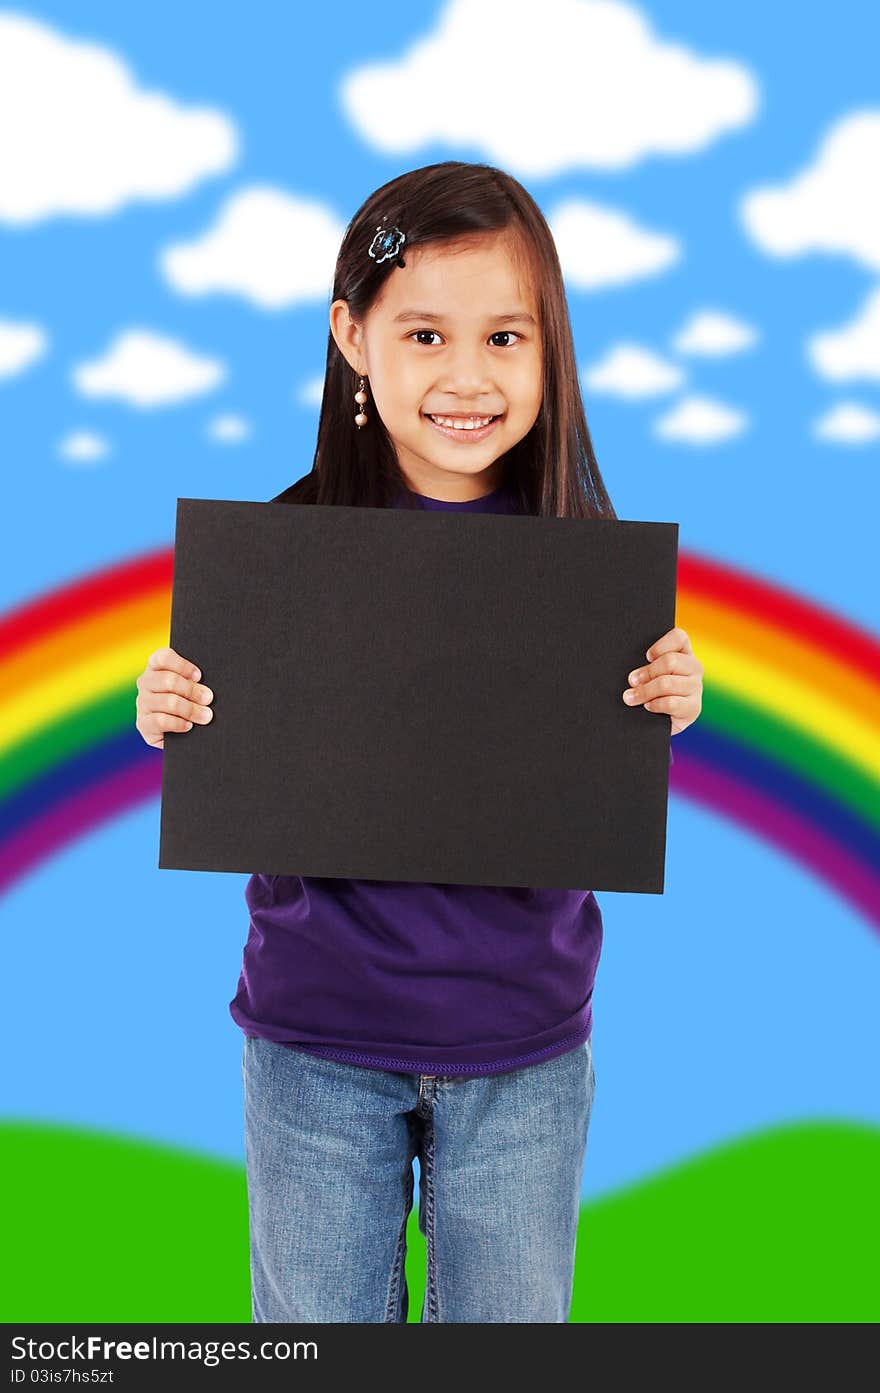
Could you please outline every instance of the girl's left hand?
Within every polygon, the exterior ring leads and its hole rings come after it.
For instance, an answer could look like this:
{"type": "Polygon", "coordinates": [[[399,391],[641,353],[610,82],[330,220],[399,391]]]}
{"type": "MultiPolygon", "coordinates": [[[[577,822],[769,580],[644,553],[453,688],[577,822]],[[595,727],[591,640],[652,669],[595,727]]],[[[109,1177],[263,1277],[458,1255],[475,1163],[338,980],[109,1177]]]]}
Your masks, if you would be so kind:
{"type": "Polygon", "coordinates": [[[703,666],[693,653],[688,635],[683,629],[674,628],[665,634],[647,650],[648,666],[634,669],[628,676],[630,685],[622,696],[627,705],[642,704],[647,710],[667,712],[671,717],[671,735],[678,734],[695,721],[701,712],[703,666]]]}

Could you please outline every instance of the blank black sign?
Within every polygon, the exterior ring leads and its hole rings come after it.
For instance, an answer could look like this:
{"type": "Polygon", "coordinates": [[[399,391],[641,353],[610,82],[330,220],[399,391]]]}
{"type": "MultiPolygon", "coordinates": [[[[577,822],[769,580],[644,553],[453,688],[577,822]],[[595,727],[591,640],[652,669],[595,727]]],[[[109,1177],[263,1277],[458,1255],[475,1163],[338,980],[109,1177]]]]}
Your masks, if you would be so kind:
{"type": "Polygon", "coordinates": [[[623,703],[629,670],[646,662],[646,649],[675,624],[678,524],[180,498],[177,509],[170,644],[198,667],[214,694],[212,722],[164,737],[159,867],[163,868],[429,882],[663,893],[671,718],[623,703]]]}

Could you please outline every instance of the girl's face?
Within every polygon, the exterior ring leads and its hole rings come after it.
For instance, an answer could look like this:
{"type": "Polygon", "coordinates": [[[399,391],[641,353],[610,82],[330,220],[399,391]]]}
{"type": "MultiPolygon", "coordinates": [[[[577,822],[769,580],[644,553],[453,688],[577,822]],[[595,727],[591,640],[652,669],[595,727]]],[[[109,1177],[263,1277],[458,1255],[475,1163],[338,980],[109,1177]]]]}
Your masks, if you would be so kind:
{"type": "Polygon", "coordinates": [[[449,501],[466,501],[495,489],[502,483],[501,457],[530,431],[542,402],[542,351],[538,310],[531,288],[521,281],[503,234],[490,233],[460,243],[402,249],[406,267],[391,266],[381,295],[360,325],[351,320],[345,300],[334,301],[330,313],[332,335],[352,368],[367,379],[366,415],[381,418],[393,442],[408,486],[419,493],[449,501]],[[462,418],[500,417],[487,430],[439,429],[428,415],[462,418]]]}

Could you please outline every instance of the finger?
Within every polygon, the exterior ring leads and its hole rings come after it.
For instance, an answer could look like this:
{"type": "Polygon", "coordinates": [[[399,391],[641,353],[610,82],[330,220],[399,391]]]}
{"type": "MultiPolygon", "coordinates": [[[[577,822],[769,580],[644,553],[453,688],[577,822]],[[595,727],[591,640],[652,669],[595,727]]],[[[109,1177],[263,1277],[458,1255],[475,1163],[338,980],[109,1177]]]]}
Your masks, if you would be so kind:
{"type": "Polygon", "coordinates": [[[148,669],[143,675],[143,682],[139,684],[139,689],[144,695],[174,692],[192,699],[199,699],[199,694],[209,692],[208,687],[189,680],[169,668],[148,669]]]}
{"type": "Polygon", "coordinates": [[[191,720],[162,712],[158,712],[152,718],[153,722],[158,729],[163,732],[174,731],[185,731],[191,729],[193,724],[191,720]]]}
{"type": "Polygon", "coordinates": [[[672,651],[692,652],[689,636],[682,628],[676,627],[666,633],[647,650],[646,655],[649,662],[664,653],[672,651]]]}
{"type": "Polygon", "coordinates": [[[628,676],[628,681],[633,685],[644,684],[663,673],[676,673],[682,675],[702,675],[702,664],[693,656],[677,650],[673,650],[656,659],[647,667],[636,668],[628,676]]]}
{"type": "Polygon", "coordinates": [[[211,703],[214,693],[206,686],[189,682],[171,671],[160,670],[155,673],[156,685],[141,692],[137,702],[138,710],[145,714],[164,712],[201,723],[206,723],[212,719],[211,703]]]}
{"type": "Polygon", "coordinates": [[[644,709],[653,712],[659,712],[677,716],[687,715],[690,698],[674,695],[663,698],[658,698],[644,703],[644,709]]]}
{"type": "Polygon", "coordinates": [[[699,690],[700,681],[698,677],[675,672],[662,675],[626,689],[637,700],[644,704],[653,699],[670,696],[692,697],[695,691],[699,690]]]}
{"type": "Polygon", "coordinates": [[[167,646],[157,650],[151,654],[148,660],[148,668],[157,669],[166,669],[177,672],[190,679],[198,681],[201,677],[201,671],[197,666],[177,653],[171,648],[167,646]]]}
{"type": "Polygon", "coordinates": [[[162,713],[158,713],[145,719],[139,718],[135,725],[146,744],[153,748],[164,749],[164,735],[169,731],[184,733],[192,728],[193,722],[162,713]]]}
{"type": "MultiPolygon", "coordinates": [[[[149,699],[151,694],[160,696],[166,693],[176,693],[194,702],[205,703],[212,701],[213,691],[206,685],[190,681],[169,669],[155,669],[146,673],[143,686],[139,683],[139,690],[149,699]]],[[[158,705],[154,703],[152,709],[166,709],[161,701],[158,705]]]]}

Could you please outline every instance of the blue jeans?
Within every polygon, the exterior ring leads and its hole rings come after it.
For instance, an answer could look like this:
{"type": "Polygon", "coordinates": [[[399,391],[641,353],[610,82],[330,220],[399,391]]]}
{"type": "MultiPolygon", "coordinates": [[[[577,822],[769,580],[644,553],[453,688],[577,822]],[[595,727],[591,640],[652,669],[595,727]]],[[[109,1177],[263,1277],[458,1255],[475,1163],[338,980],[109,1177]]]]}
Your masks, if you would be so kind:
{"type": "Polygon", "coordinates": [[[485,1076],[432,1076],[386,1071],[323,1058],[257,1037],[245,1037],[242,1057],[253,1321],[260,1322],[406,1322],[405,1234],[414,1194],[413,1158],[419,1157],[419,1227],[426,1239],[427,1269],[421,1322],[566,1322],[570,1309],[583,1162],[595,1084],[590,1041],[545,1063],[485,1076]]]}

